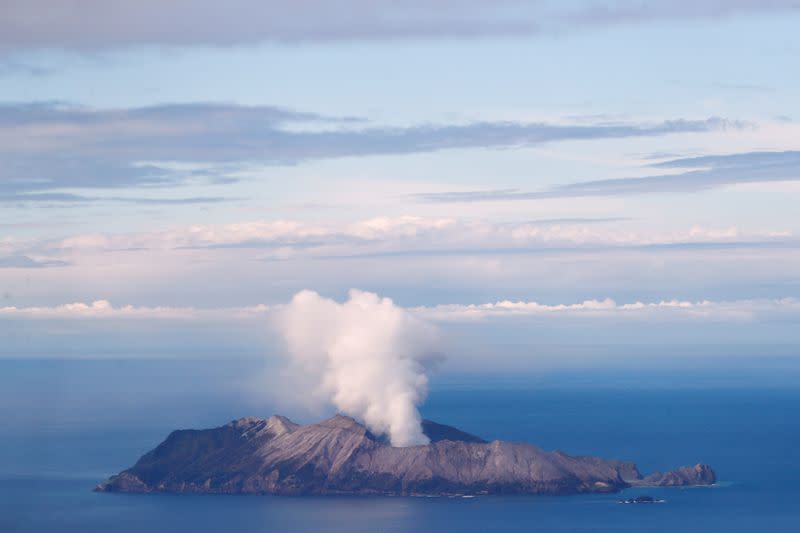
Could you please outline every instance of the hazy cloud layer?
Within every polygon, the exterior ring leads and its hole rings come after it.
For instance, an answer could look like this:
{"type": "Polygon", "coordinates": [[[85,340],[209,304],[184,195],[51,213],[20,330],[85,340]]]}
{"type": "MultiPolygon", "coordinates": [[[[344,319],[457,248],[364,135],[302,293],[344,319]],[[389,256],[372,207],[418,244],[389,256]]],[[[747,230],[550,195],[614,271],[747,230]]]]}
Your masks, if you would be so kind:
{"type": "Polygon", "coordinates": [[[676,159],[652,165],[657,168],[687,170],[673,174],[577,182],[538,192],[528,192],[515,189],[504,189],[477,191],[459,191],[419,194],[414,196],[422,200],[442,203],[496,201],[595,196],[613,196],[660,193],[691,192],[737,184],[800,180],[800,151],[785,151],[781,152],[753,152],[725,155],[714,155],[676,159]]]}
{"type": "MultiPolygon", "coordinates": [[[[508,366],[528,369],[548,359],[561,362],[568,353],[599,356],[619,355],[621,350],[637,357],[675,356],[684,343],[703,344],[695,353],[731,355],[731,342],[750,355],[767,355],[771,350],[763,341],[789,343],[781,352],[795,356],[800,320],[800,302],[795,298],[725,300],[600,300],[554,300],[547,303],[526,299],[503,300],[472,304],[437,304],[421,307],[395,307],[378,313],[368,307],[342,313],[348,315],[371,314],[370,329],[387,331],[387,314],[409,321],[426,321],[435,325],[439,332],[441,354],[436,358],[442,371],[461,369],[497,370],[508,366]],[[642,346],[634,351],[623,349],[628,342],[642,346]],[[713,343],[727,345],[724,349],[712,348],[713,343]],[[586,346],[577,350],[564,349],[569,346],[586,346]]],[[[0,357],[93,358],[140,358],[167,357],[214,358],[228,362],[238,354],[270,359],[269,372],[253,374],[252,392],[264,393],[265,377],[271,378],[270,389],[276,393],[297,384],[278,368],[284,363],[281,339],[271,333],[285,316],[286,304],[204,308],[151,305],[113,305],[107,300],[31,307],[0,305],[0,357]]],[[[327,339],[348,338],[348,324],[333,326],[324,307],[320,315],[304,317],[328,326],[323,336],[327,339]]],[[[326,357],[307,359],[313,370],[306,378],[323,375],[326,357]]],[[[312,381],[297,389],[310,393],[301,402],[313,408],[312,381]]],[[[420,330],[403,327],[394,331],[415,333],[420,330]]],[[[308,338],[316,340],[316,330],[308,338]]],[[[302,327],[295,334],[303,336],[302,327]]]]}
{"type": "Polygon", "coordinates": [[[513,297],[555,302],[609,297],[626,302],[679,298],[690,300],[796,296],[799,247],[795,226],[767,228],[758,223],[735,226],[654,226],[639,220],[617,222],[541,221],[500,222],[491,220],[448,217],[380,217],[351,222],[280,220],[256,220],[230,224],[178,225],[151,232],[112,233],[85,233],[78,231],[65,238],[35,236],[0,239],[0,257],[25,257],[47,268],[9,260],[3,269],[0,296],[7,305],[25,306],[77,301],[87,297],[137,305],[164,304],[179,306],[242,306],[283,301],[291,294],[308,286],[338,296],[353,285],[384,292],[407,305],[493,301],[513,297]]]}
{"type": "MultiPolygon", "coordinates": [[[[378,301],[359,305],[350,300],[348,304],[332,304],[312,291],[306,291],[301,294],[312,294],[320,302],[314,311],[297,303],[221,308],[114,305],[106,300],[97,300],[89,303],[77,302],[53,306],[16,307],[12,306],[0,307],[0,317],[23,319],[91,319],[229,321],[274,319],[281,325],[289,319],[297,321],[292,342],[298,344],[314,336],[306,333],[302,310],[315,315],[312,319],[325,322],[325,313],[341,313],[345,317],[369,312],[386,313],[377,321],[405,323],[408,319],[406,313],[428,320],[442,322],[466,322],[489,319],[509,319],[531,317],[582,317],[590,319],[696,320],[747,321],[776,319],[782,316],[800,317],[800,301],[796,298],[760,299],[725,301],[664,300],[648,302],[637,301],[619,303],[609,297],[601,300],[594,299],[577,302],[551,304],[528,300],[506,300],[477,304],[445,304],[400,308],[389,300],[381,308],[378,301]]],[[[311,348],[297,346],[298,350],[312,350],[314,360],[322,347],[315,346],[311,348]]],[[[350,291],[357,296],[369,293],[350,291]]],[[[333,338],[339,335],[338,331],[329,333],[333,338]]],[[[433,332],[427,332],[422,336],[428,338],[433,332]]]]}
{"type": "Polygon", "coordinates": [[[79,194],[60,192],[40,192],[38,193],[11,193],[6,196],[0,196],[0,202],[15,203],[24,208],[29,203],[33,202],[37,203],[37,207],[61,207],[72,204],[112,203],[121,204],[152,205],[168,206],[173,205],[217,204],[235,200],[237,198],[221,196],[194,196],[174,198],[156,198],[112,196],[90,196],[79,194]]]}
{"type": "Polygon", "coordinates": [[[348,0],[339,3],[320,0],[281,1],[233,0],[223,3],[206,0],[142,0],[135,2],[116,0],[80,0],[73,2],[53,2],[46,0],[5,0],[0,6],[0,49],[62,48],[82,50],[110,49],[136,45],[221,46],[271,42],[288,43],[425,38],[451,38],[468,39],[492,36],[532,35],[576,30],[582,28],[668,19],[715,18],[750,12],[787,12],[798,8],[798,2],[791,0],[626,0],[620,1],[588,0],[572,3],[549,1],[502,0],[491,2],[468,0],[447,0],[394,2],[389,0],[348,0]]]}
{"type": "Polygon", "coordinates": [[[68,264],[67,262],[56,260],[39,260],[33,259],[25,255],[0,255],[0,269],[5,268],[42,268],[60,266],[64,266],[68,264]]]}
{"type": "Polygon", "coordinates": [[[136,306],[130,305],[114,306],[107,300],[96,300],[91,302],[75,302],[52,306],[34,306],[28,307],[0,306],[0,315],[9,318],[74,319],[123,319],[192,320],[239,320],[262,317],[271,309],[265,305],[259,305],[242,307],[218,308],[177,307],[163,306],[136,306]]]}
{"type": "Polygon", "coordinates": [[[796,0],[621,0],[615,1],[605,0],[591,1],[578,2],[579,7],[573,10],[568,18],[572,23],[591,26],[625,23],[678,19],[722,18],[744,13],[795,12],[800,9],[800,3],[796,0]]]}
{"type": "Polygon", "coordinates": [[[350,223],[283,221],[253,221],[234,224],[204,224],[172,227],[161,231],[123,234],[81,233],[62,239],[16,238],[2,243],[2,256],[26,256],[40,263],[70,263],[50,268],[32,267],[15,262],[4,269],[0,294],[7,305],[25,306],[69,302],[85,298],[105,298],[117,303],[149,304],[153,302],[181,306],[236,306],[282,301],[292,292],[310,286],[335,296],[353,285],[387,292],[407,305],[493,301],[505,298],[529,298],[550,303],[610,297],[620,302],[651,301],[676,298],[687,300],[796,296],[800,243],[791,232],[732,226],[647,228],[638,220],[626,222],[539,221],[511,223],[452,218],[383,217],[350,223]]]}
{"type": "Polygon", "coordinates": [[[624,138],[713,131],[743,125],[718,118],[699,120],[673,120],[656,123],[600,123],[592,125],[513,122],[480,122],[457,125],[431,124],[406,127],[388,127],[369,125],[350,117],[330,117],[272,107],[217,104],[173,104],[133,109],[105,110],[41,103],[37,104],[7,104],[0,106],[0,201],[69,201],[63,189],[103,189],[145,187],[154,188],[191,183],[229,183],[236,180],[236,172],[246,164],[289,165],[305,161],[341,157],[419,153],[461,148],[501,148],[530,146],[557,141],[624,138]]]}
{"type": "Polygon", "coordinates": [[[754,320],[759,316],[776,312],[785,312],[796,313],[800,312],[800,301],[793,298],[786,298],[774,300],[751,300],[728,302],[672,300],[649,302],[618,303],[611,298],[600,300],[586,300],[582,302],[565,304],[545,304],[534,301],[515,301],[507,300],[475,305],[441,305],[415,308],[415,312],[431,320],[456,321],[509,317],[572,315],[599,318],[605,317],[665,319],[669,318],[727,320],[725,321],[754,320]]]}
{"type": "Polygon", "coordinates": [[[769,232],[751,232],[735,227],[708,227],[697,225],[674,231],[644,231],[633,225],[619,227],[617,219],[600,220],[564,219],[511,222],[495,222],[487,220],[445,217],[437,218],[403,216],[399,217],[379,217],[348,223],[317,223],[292,220],[257,220],[228,224],[196,224],[151,232],[120,234],[93,233],[79,234],[56,240],[8,242],[6,252],[17,256],[27,254],[41,261],[56,260],[69,261],[117,251],[165,251],[202,250],[219,252],[248,251],[263,259],[319,258],[409,254],[445,255],[450,254],[510,253],[554,249],[602,250],[612,248],[703,246],[798,246],[791,231],[779,228],[769,232]]]}
{"type": "Polygon", "coordinates": [[[7,59],[0,59],[0,79],[5,77],[20,76],[35,78],[46,76],[53,73],[54,69],[48,67],[44,67],[34,64],[22,61],[14,60],[9,58],[7,59]]]}

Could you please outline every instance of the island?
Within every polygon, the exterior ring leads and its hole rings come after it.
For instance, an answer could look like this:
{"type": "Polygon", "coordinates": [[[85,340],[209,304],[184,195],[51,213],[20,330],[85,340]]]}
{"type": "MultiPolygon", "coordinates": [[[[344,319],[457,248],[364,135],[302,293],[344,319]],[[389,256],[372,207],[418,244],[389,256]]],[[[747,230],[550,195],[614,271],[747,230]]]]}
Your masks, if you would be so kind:
{"type": "Polygon", "coordinates": [[[430,442],[426,445],[393,448],[385,437],[374,435],[362,423],[341,414],[315,424],[300,425],[278,415],[267,418],[246,417],[212,429],[174,431],[158,446],[140,458],[134,466],[97,485],[95,491],[147,493],[155,492],[186,493],[306,495],[407,495],[560,494],[600,493],[615,492],[631,486],[689,486],[714,484],[717,478],[712,468],[703,464],[642,476],[634,463],[588,456],[572,456],[560,451],[547,452],[531,444],[495,440],[491,442],[449,426],[425,420],[421,425],[430,442]]]}

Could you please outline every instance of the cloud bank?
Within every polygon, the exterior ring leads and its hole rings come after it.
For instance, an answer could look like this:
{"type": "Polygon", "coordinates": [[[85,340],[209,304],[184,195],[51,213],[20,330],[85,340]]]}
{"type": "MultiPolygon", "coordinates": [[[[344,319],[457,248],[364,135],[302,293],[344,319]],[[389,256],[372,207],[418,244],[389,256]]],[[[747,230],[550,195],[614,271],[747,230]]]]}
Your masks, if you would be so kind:
{"type": "Polygon", "coordinates": [[[209,308],[158,306],[137,306],[131,305],[115,306],[105,299],[88,302],[75,302],[51,306],[31,306],[27,307],[7,306],[0,306],[0,315],[9,318],[54,319],[129,319],[182,320],[196,321],[198,320],[231,321],[256,318],[265,316],[270,310],[268,306],[261,304],[251,306],[220,308],[209,308]]]}
{"type": "Polygon", "coordinates": [[[738,184],[776,182],[790,182],[800,180],[800,151],[783,151],[779,152],[747,152],[735,154],[706,156],[674,159],[649,166],[667,170],[680,170],[676,173],[626,178],[584,181],[561,185],[548,190],[527,192],[514,189],[504,189],[477,191],[459,191],[417,194],[416,198],[425,201],[444,203],[474,202],[605,196],[621,196],[645,194],[694,192],[738,184]]]}
{"type": "Polygon", "coordinates": [[[340,346],[349,346],[349,336],[359,336],[365,331],[364,341],[345,363],[356,361],[374,346],[385,358],[410,357],[409,361],[424,362],[426,357],[436,350],[436,334],[424,321],[447,322],[465,322],[488,319],[509,319],[529,317],[570,317],[666,320],[672,318],[700,320],[708,319],[734,321],[767,319],[780,315],[800,315],[800,300],[793,297],[770,299],[765,298],[725,301],[668,299],[670,300],[618,302],[610,298],[594,299],[568,303],[545,303],[532,300],[509,300],[472,304],[442,304],[402,308],[387,298],[380,298],[372,293],[353,289],[344,303],[324,298],[314,291],[301,291],[288,303],[282,304],[211,308],[157,306],[114,305],[107,300],[27,307],[8,306],[0,307],[0,316],[7,318],[50,319],[135,319],[207,321],[270,320],[277,324],[297,361],[323,367],[330,362],[328,352],[340,346]],[[369,332],[369,328],[376,328],[373,338],[369,332]]]}
{"type": "MultiPolygon", "coordinates": [[[[318,223],[295,220],[255,220],[229,224],[199,224],[143,233],[115,234],[93,233],[77,234],[58,240],[16,241],[7,243],[5,252],[9,258],[26,254],[39,265],[61,266],[100,253],[124,252],[129,255],[150,250],[161,250],[175,254],[192,250],[215,252],[249,251],[263,259],[285,260],[304,257],[331,258],[384,255],[413,255],[505,253],[560,249],[605,250],[615,248],[701,246],[798,246],[792,232],[783,228],[766,231],[748,231],[734,226],[712,227],[693,225],[674,231],[647,231],[636,226],[635,221],[621,227],[614,225],[617,219],[564,219],[499,222],[470,218],[398,216],[370,218],[349,223],[318,223]]],[[[24,264],[7,259],[7,266],[24,264]]]]}
{"type": "Polygon", "coordinates": [[[66,3],[43,0],[5,0],[0,7],[0,49],[63,48],[78,50],[102,50],[144,45],[171,46],[215,46],[248,45],[267,42],[294,43],[352,41],[388,41],[401,39],[436,38],[474,39],[495,36],[526,36],[577,30],[584,28],[674,19],[712,19],[744,13],[781,13],[796,10],[799,4],[792,0],[696,0],[692,2],[680,0],[584,0],[580,2],[505,0],[482,2],[471,0],[447,0],[394,2],[390,0],[349,0],[334,3],[323,0],[303,0],[291,2],[276,0],[233,0],[223,3],[206,0],[142,0],[135,2],[100,0],[81,0],[66,3]]]}
{"type": "MultiPolygon", "coordinates": [[[[97,109],[49,103],[0,104],[0,202],[80,202],[88,199],[69,190],[144,188],[161,191],[180,184],[229,184],[239,180],[237,173],[253,165],[292,165],[309,161],[347,157],[424,153],[463,148],[515,148],[560,141],[662,136],[667,134],[705,132],[744,127],[741,123],[715,118],[639,123],[564,124],[537,122],[475,122],[463,124],[429,124],[400,127],[372,125],[354,117],[334,117],[273,107],[204,103],[163,105],[128,109],[97,109]]],[[[220,198],[187,198],[172,202],[214,201],[220,198]]]]}
{"type": "Polygon", "coordinates": [[[431,362],[443,373],[471,368],[486,371],[516,365],[528,369],[542,361],[558,362],[561,347],[584,345],[590,354],[601,359],[632,343],[650,346],[636,356],[670,355],[678,345],[736,345],[755,354],[765,353],[765,344],[785,344],[787,355],[797,355],[800,302],[797,297],[742,300],[614,300],[607,298],[542,302],[529,299],[403,307],[369,293],[357,291],[341,304],[305,290],[293,301],[266,306],[203,308],[190,307],[114,305],[107,301],[31,307],[0,306],[0,357],[23,358],[208,358],[229,361],[239,355],[258,359],[265,370],[247,381],[254,398],[266,397],[302,412],[320,414],[332,406],[355,417],[371,420],[374,433],[385,433],[398,443],[420,442],[416,407],[423,400],[431,362]],[[427,357],[435,350],[448,353],[446,361],[427,357]],[[287,368],[287,347],[291,347],[287,368]]]}
{"type": "Polygon", "coordinates": [[[392,302],[373,293],[351,290],[347,301],[339,304],[312,291],[301,291],[281,310],[278,322],[295,370],[306,387],[296,390],[299,395],[311,394],[334,405],[339,411],[364,421],[373,433],[388,435],[393,446],[427,445],[428,439],[422,432],[420,415],[417,407],[425,398],[427,391],[426,360],[436,348],[436,333],[429,325],[392,302]]]}

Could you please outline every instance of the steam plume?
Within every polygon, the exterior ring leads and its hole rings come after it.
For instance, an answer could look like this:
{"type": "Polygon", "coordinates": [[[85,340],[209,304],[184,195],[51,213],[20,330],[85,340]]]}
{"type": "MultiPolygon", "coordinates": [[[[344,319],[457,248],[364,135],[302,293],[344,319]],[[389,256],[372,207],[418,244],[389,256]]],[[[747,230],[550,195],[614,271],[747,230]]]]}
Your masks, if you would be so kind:
{"type": "Polygon", "coordinates": [[[388,435],[393,446],[425,445],[429,440],[422,432],[420,415],[417,407],[427,395],[426,362],[433,351],[437,336],[433,328],[394,303],[373,293],[351,290],[347,301],[339,304],[310,290],[298,292],[282,312],[281,327],[294,367],[302,372],[317,398],[332,404],[342,412],[361,420],[375,433],[388,435]]]}

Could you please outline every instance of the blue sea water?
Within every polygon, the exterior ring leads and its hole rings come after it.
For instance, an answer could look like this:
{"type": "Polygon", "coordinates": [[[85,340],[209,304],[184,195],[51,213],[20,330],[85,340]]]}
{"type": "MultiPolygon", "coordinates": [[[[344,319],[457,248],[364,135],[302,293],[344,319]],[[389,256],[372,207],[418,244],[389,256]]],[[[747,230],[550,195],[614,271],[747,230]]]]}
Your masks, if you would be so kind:
{"type": "MultiPolygon", "coordinates": [[[[800,424],[800,390],[790,385],[696,383],[691,386],[665,386],[661,380],[637,381],[632,376],[589,380],[572,377],[503,380],[489,376],[434,381],[423,415],[485,437],[533,442],[546,449],[634,460],[643,472],[706,461],[716,469],[721,483],[711,488],[627,490],[623,494],[556,497],[526,496],[491,496],[470,498],[354,497],[304,497],[98,494],[90,491],[98,481],[130,465],[175,427],[219,425],[236,416],[272,414],[252,412],[253,406],[230,395],[218,395],[209,400],[207,392],[193,388],[205,377],[193,367],[152,363],[0,363],[4,424],[0,432],[0,531],[132,531],[543,531],[791,532],[800,530],[800,424]],[[667,503],[654,505],[619,505],[618,499],[643,493],[665,499],[667,503]],[[148,390],[147,397],[136,398],[135,391],[148,390]]],[[[212,368],[210,375],[226,375],[212,368]]]]}

